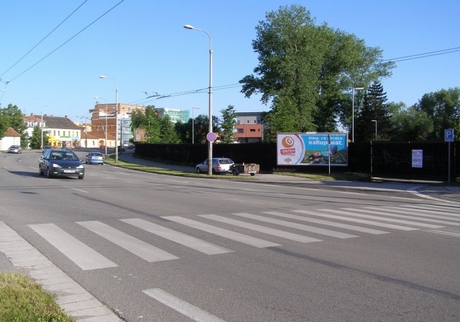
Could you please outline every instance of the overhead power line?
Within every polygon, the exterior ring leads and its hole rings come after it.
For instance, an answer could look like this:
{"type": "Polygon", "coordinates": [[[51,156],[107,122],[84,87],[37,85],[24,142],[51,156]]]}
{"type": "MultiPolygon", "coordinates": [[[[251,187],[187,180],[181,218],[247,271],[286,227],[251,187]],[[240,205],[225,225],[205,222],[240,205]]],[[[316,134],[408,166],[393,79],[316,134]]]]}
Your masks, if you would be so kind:
{"type": "Polygon", "coordinates": [[[2,76],[15,66],[30,53],[56,30],[67,20],[84,5],[87,1],[88,0],[86,0],[79,6],[69,15],[60,23],[43,38],[40,41],[18,60],[4,72],[0,75],[0,77],[2,76]]]}
{"type": "Polygon", "coordinates": [[[16,79],[34,67],[47,58],[59,49],[65,45],[81,33],[87,29],[107,14],[123,2],[125,0],[122,0],[116,4],[96,19],[89,24],[74,35],[66,41],[35,63],[21,73],[15,77],[8,81],[8,83],[16,79]]]}
{"type": "Polygon", "coordinates": [[[388,61],[397,62],[411,60],[419,59],[428,57],[441,55],[453,53],[458,52],[460,51],[460,47],[455,47],[453,48],[440,50],[429,52],[424,53],[405,56],[389,59],[384,60],[384,61],[388,61]]]}

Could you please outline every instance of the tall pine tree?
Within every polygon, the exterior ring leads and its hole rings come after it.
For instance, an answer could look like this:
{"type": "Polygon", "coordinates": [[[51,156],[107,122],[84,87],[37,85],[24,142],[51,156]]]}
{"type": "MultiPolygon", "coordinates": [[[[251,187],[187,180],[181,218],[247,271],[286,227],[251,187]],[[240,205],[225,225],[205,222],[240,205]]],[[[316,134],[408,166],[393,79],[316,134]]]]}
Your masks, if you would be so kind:
{"type": "Polygon", "coordinates": [[[362,108],[360,108],[358,103],[358,109],[355,132],[355,142],[375,140],[375,130],[377,126],[377,140],[389,140],[391,128],[390,120],[391,114],[389,108],[389,104],[387,104],[387,98],[386,94],[383,90],[383,86],[378,82],[374,82],[368,89],[363,101],[362,108]]]}

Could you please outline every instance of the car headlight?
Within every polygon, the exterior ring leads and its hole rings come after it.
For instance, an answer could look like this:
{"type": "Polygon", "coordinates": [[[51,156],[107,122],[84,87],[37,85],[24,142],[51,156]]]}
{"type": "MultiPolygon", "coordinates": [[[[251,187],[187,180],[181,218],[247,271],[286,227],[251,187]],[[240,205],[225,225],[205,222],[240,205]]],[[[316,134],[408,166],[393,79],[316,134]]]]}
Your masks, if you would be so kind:
{"type": "Polygon", "coordinates": [[[58,164],[54,163],[52,163],[52,167],[55,168],[60,168],[62,167],[58,164]]]}
{"type": "Polygon", "coordinates": [[[84,165],[80,164],[82,165],[77,166],[77,169],[83,169],[84,167],[84,165]]]}

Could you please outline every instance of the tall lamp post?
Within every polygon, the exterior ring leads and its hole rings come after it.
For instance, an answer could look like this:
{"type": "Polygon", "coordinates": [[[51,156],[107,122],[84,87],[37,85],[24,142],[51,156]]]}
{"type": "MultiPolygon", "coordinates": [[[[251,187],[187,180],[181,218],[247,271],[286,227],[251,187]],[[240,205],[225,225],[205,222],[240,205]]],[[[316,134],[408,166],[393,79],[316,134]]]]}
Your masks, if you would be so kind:
{"type": "Polygon", "coordinates": [[[197,109],[201,109],[198,107],[192,107],[192,136],[191,134],[192,138],[192,144],[194,144],[194,110],[197,109]]]}
{"type": "MultiPolygon", "coordinates": [[[[212,118],[212,39],[209,33],[202,29],[196,28],[190,25],[184,25],[184,28],[192,30],[200,31],[204,33],[208,36],[209,40],[209,114],[209,126],[208,133],[210,136],[213,131],[212,118]]],[[[213,141],[208,138],[208,175],[212,176],[212,164],[213,150],[212,152],[213,145],[213,141]]]]}
{"type": "Polygon", "coordinates": [[[107,120],[107,100],[105,98],[96,96],[93,98],[98,99],[103,99],[105,102],[105,124],[104,137],[105,135],[104,150],[105,158],[107,158],[107,125],[108,127],[107,120]]]}
{"type": "Polygon", "coordinates": [[[377,128],[377,120],[372,120],[373,123],[375,123],[375,142],[377,139],[377,133],[378,135],[377,128]]]}
{"type": "Polygon", "coordinates": [[[361,87],[353,87],[352,90],[352,142],[356,141],[355,140],[355,134],[354,136],[355,131],[355,127],[354,122],[355,124],[355,118],[354,113],[355,115],[354,99],[355,95],[355,91],[359,90],[363,90],[365,88],[361,87]]]}
{"type": "Polygon", "coordinates": [[[105,75],[102,75],[98,77],[102,79],[112,79],[115,83],[116,88],[115,89],[115,100],[116,98],[115,107],[115,153],[115,162],[118,162],[118,145],[117,147],[118,141],[118,84],[116,79],[104,76],[105,75]]]}

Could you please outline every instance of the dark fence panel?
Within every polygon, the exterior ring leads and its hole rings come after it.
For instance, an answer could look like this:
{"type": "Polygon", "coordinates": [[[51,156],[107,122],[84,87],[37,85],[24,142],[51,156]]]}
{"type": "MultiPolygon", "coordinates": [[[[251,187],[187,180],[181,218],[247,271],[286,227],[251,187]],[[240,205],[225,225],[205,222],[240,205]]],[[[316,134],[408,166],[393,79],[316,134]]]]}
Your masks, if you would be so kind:
{"type": "Polygon", "coordinates": [[[372,142],[372,176],[385,177],[393,176],[396,178],[413,179],[448,180],[448,143],[442,142],[372,142]],[[423,150],[423,163],[421,168],[412,167],[412,154],[413,150],[423,150]]]}
{"type": "MultiPolygon", "coordinates": [[[[451,151],[451,164],[450,178],[448,178],[448,153],[449,143],[443,142],[388,142],[373,141],[367,142],[350,143],[348,149],[348,166],[344,167],[331,166],[331,172],[335,173],[346,172],[363,173],[379,177],[409,179],[453,181],[460,176],[460,156],[457,151],[458,142],[452,142],[450,147],[451,151]],[[423,150],[423,168],[412,168],[412,150],[423,150]]],[[[329,169],[327,166],[286,166],[278,167],[277,162],[277,147],[275,143],[248,143],[244,144],[213,144],[213,157],[228,157],[238,163],[248,163],[253,162],[259,164],[262,172],[284,171],[289,172],[316,173],[327,173],[329,169]]],[[[135,143],[136,154],[140,157],[168,163],[183,164],[193,166],[207,159],[208,153],[208,144],[155,144],[135,143]]]]}

